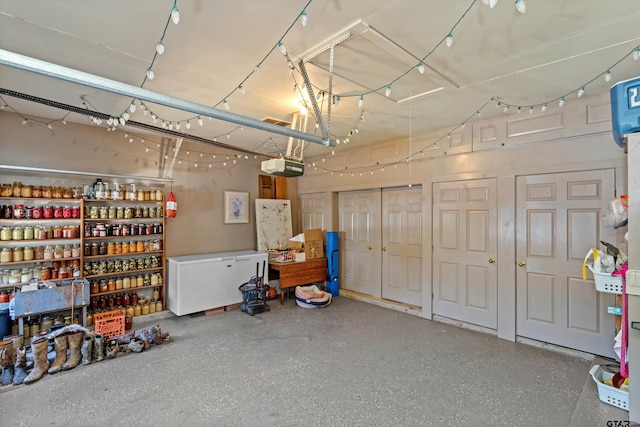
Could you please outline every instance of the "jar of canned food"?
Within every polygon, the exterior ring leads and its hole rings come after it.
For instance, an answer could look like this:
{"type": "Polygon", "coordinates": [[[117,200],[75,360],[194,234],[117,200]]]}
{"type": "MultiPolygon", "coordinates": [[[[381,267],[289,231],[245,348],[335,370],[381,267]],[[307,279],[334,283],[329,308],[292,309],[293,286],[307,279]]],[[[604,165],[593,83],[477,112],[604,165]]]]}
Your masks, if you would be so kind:
{"type": "Polygon", "coordinates": [[[33,217],[33,213],[34,207],[32,206],[26,206],[24,209],[24,218],[27,219],[32,219],[33,217]]]}
{"type": "Polygon", "coordinates": [[[54,206],[53,209],[53,218],[56,219],[62,219],[63,217],[63,207],[61,206],[54,206]]]}
{"type": "Polygon", "coordinates": [[[32,247],[25,247],[23,251],[24,257],[24,261],[29,261],[34,260],[35,256],[34,248],[32,247]]]}
{"type": "Polygon", "coordinates": [[[12,240],[23,240],[24,238],[24,231],[22,227],[14,227],[12,230],[12,240]]]}
{"type": "Polygon", "coordinates": [[[99,208],[99,218],[102,219],[108,219],[108,209],[106,206],[102,206],[100,207],[99,208]]]}
{"type": "Polygon", "coordinates": [[[36,260],[40,260],[44,259],[44,246],[36,246],[34,249],[34,257],[36,260]]]}
{"type": "Polygon", "coordinates": [[[23,248],[19,247],[15,247],[13,250],[13,262],[20,262],[24,260],[24,253],[23,248]]]}
{"type": "Polygon", "coordinates": [[[15,197],[21,197],[21,191],[22,183],[18,181],[16,181],[13,183],[12,190],[12,196],[15,197]]]}
{"type": "Polygon", "coordinates": [[[3,241],[7,241],[12,240],[12,228],[10,227],[5,227],[7,226],[0,228],[0,240],[3,241]]]}
{"type": "Polygon", "coordinates": [[[72,248],[70,244],[65,244],[63,247],[63,258],[71,258],[72,256],[72,248]]]}
{"type": "Polygon", "coordinates": [[[24,205],[22,204],[14,204],[13,209],[13,218],[17,219],[21,219],[24,218],[24,205]]]}
{"type": "Polygon", "coordinates": [[[34,208],[33,206],[32,217],[34,219],[41,219],[43,216],[43,208],[40,206],[35,206],[34,208]]]}
{"type": "Polygon", "coordinates": [[[13,261],[13,253],[10,248],[3,248],[0,252],[0,263],[9,263],[13,261]]]}
{"type": "Polygon", "coordinates": [[[62,207],[62,216],[64,219],[68,219],[72,218],[72,210],[71,206],[66,206],[62,207]]]}
{"type": "Polygon", "coordinates": [[[49,245],[46,245],[44,249],[44,255],[43,259],[47,260],[51,260],[54,259],[54,250],[53,246],[49,245]]]}
{"type": "Polygon", "coordinates": [[[71,217],[75,219],[80,218],[80,207],[78,206],[73,206],[71,209],[71,217]]]}
{"type": "Polygon", "coordinates": [[[54,259],[62,259],[64,254],[64,250],[62,245],[55,245],[53,249],[54,251],[54,259]]]}
{"type": "Polygon", "coordinates": [[[36,185],[34,185],[32,189],[32,197],[34,198],[38,198],[42,197],[42,186],[36,185]]]}
{"type": "Polygon", "coordinates": [[[50,219],[54,218],[54,210],[53,206],[44,206],[43,209],[43,213],[42,217],[45,219],[50,219]]]}
{"type": "Polygon", "coordinates": [[[24,240],[33,240],[34,238],[34,227],[32,226],[25,226],[23,230],[23,234],[24,240]]]}
{"type": "Polygon", "coordinates": [[[78,244],[74,244],[72,247],[72,257],[76,258],[80,257],[80,245],[78,244]]]}

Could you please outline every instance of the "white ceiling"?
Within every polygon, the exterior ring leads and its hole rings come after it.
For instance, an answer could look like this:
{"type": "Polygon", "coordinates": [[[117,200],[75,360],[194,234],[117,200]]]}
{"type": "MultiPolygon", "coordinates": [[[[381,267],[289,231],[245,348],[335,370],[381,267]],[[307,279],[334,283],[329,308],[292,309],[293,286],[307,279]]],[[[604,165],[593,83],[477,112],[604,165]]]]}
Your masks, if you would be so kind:
{"type": "MultiPolygon", "coordinates": [[[[613,83],[640,75],[640,61],[634,61],[631,53],[640,43],[638,0],[526,0],[526,14],[518,13],[512,0],[499,0],[494,8],[472,0],[292,0],[176,1],[181,15],[178,26],[168,21],[174,0],[52,0],[46,1],[0,0],[0,49],[101,76],[147,89],[223,110],[222,100],[227,99],[232,113],[259,120],[267,117],[290,122],[304,91],[294,90],[294,83],[302,84],[298,60],[321,51],[305,63],[315,92],[329,89],[330,48],[322,51],[343,36],[350,36],[334,47],[332,93],[341,97],[338,106],[332,106],[329,132],[341,141],[335,151],[419,134],[430,129],[452,127],[474,118],[480,108],[484,118],[506,113],[494,107],[493,98],[524,109],[550,101],[549,108],[557,108],[557,100],[567,94],[567,103],[576,98],[578,89],[585,84],[585,97],[606,93],[613,83]],[[276,45],[282,40],[296,69],[294,73],[276,45]],[[156,43],[162,38],[166,52],[154,58],[156,43]],[[309,21],[305,28],[298,20],[304,7],[309,21]],[[154,79],[144,81],[147,68],[153,63],[154,79]],[[451,31],[455,40],[450,48],[443,41],[451,31]],[[424,58],[426,72],[421,75],[416,66],[424,58]],[[612,79],[608,83],[602,76],[611,66],[612,79]],[[385,86],[391,85],[390,97],[385,96],[385,86]],[[356,127],[355,131],[345,146],[344,139],[356,127]],[[361,94],[364,100],[362,108],[357,107],[361,94]],[[243,83],[244,95],[237,89],[243,83]]],[[[81,96],[86,98],[88,108],[114,116],[121,115],[131,103],[132,98],[0,64],[0,87],[82,108],[81,96]]],[[[179,131],[274,155],[284,151],[288,138],[222,121],[205,119],[202,127],[195,124],[193,113],[154,104],[148,104],[162,121],[183,124],[179,131]],[[192,127],[186,132],[185,122],[190,119],[192,127]]],[[[3,95],[3,101],[25,117],[62,118],[66,111],[3,95]]],[[[309,144],[305,149],[305,157],[324,155],[332,150],[318,144],[309,144]]],[[[152,119],[138,108],[129,119],[153,125],[152,119]]],[[[88,117],[73,112],[65,120],[90,124],[88,117]]],[[[321,102],[323,120],[327,123],[327,102],[321,102]]],[[[320,134],[311,121],[305,132],[320,134]]]]}

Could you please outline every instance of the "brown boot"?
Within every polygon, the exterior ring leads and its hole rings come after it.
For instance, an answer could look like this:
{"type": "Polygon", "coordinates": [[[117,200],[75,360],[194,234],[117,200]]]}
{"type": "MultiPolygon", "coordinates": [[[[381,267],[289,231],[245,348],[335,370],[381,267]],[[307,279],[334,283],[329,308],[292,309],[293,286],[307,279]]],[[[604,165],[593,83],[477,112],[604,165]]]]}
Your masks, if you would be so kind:
{"type": "Polygon", "coordinates": [[[31,346],[33,354],[34,363],[34,367],[24,380],[24,384],[30,384],[42,378],[42,377],[47,371],[49,367],[47,356],[48,352],[48,339],[44,338],[40,338],[32,342],[31,346]]]}
{"type": "Polygon", "coordinates": [[[14,374],[14,369],[15,359],[13,343],[12,339],[7,339],[0,341],[0,363],[2,366],[2,375],[0,379],[0,385],[7,385],[12,383],[14,374]]]}
{"type": "Polygon", "coordinates": [[[93,350],[94,340],[93,336],[89,335],[90,334],[85,334],[83,339],[81,351],[82,357],[82,365],[87,365],[92,363],[93,355],[93,350]]]}
{"type": "Polygon", "coordinates": [[[66,361],[62,367],[62,370],[65,371],[71,369],[75,367],[81,362],[82,358],[82,354],[81,349],[84,336],[83,332],[75,332],[67,335],[68,339],[68,345],[70,352],[69,356],[66,361]]]}
{"type": "Polygon", "coordinates": [[[54,338],[54,348],[56,355],[55,359],[48,370],[48,374],[54,374],[60,372],[67,359],[68,337],[67,335],[59,335],[54,338]]]}
{"type": "Polygon", "coordinates": [[[17,385],[22,384],[27,375],[26,349],[22,344],[16,351],[16,360],[13,379],[13,385],[17,385]]]}

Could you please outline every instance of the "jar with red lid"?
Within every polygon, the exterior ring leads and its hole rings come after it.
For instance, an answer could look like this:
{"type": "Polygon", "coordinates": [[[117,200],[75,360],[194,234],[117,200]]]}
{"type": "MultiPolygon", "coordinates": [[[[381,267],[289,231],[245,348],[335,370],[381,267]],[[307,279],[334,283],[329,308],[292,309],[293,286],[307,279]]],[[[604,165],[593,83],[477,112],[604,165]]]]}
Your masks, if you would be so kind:
{"type": "Polygon", "coordinates": [[[54,218],[54,208],[51,206],[45,206],[44,205],[42,214],[43,213],[42,217],[45,219],[50,219],[54,218]]]}
{"type": "Polygon", "coordinates": [[[53,218],[56,219],[62,219],[63,217],[63,207],[59,206],[54,206],[53,209],[53,218]]]}

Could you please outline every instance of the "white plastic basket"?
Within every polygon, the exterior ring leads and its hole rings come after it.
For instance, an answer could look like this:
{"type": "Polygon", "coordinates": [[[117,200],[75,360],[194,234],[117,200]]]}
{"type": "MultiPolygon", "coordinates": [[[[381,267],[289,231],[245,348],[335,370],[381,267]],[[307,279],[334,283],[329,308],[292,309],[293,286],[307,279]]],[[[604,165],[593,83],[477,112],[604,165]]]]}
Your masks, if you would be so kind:
{"type": "Polygon", "coordinates": [[[617,294],[622,294],[623,289],[622,276],[618,275],[614,276],[608,273],[597,272],[593,269],[592,265],[588,264],[587,266],[592,273],[593,274],[596,290],[601,292],[617,294]]]}
{"type": "Polygon", "coordinates": [[[599,397],[601,401],[617,407],[627,411],[629,410],[629,393],[611,386],[604,384],[604,380],[612,379],[613,375],[614,374],[604,371],[600,365],[595,365],[591,368],[590,373],[597,386],[599,397]]]}

